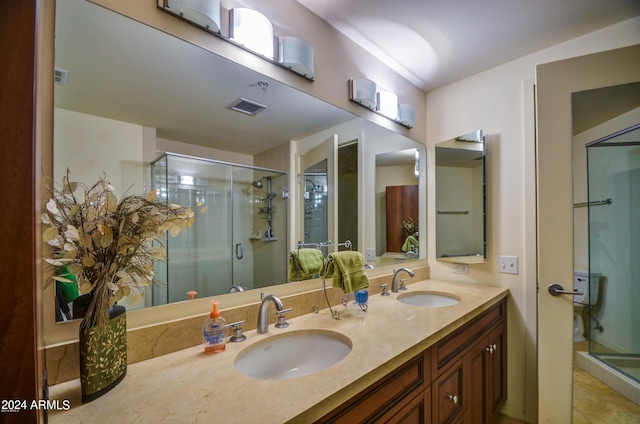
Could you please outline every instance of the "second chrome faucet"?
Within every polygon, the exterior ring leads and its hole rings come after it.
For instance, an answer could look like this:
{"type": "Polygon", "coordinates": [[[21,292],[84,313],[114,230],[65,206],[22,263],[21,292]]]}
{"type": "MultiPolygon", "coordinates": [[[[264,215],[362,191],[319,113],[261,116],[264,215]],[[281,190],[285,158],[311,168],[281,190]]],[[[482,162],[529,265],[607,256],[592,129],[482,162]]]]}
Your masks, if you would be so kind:
{"type": "Polygon", "coordinates": [[[414,277],[414,275],[413,271],[407,268],[404,267],[394,271],[394,273],[392,281],[392,287],[391,291],[397,293],[399,290],[399,273],[403,271],[408,273],[410,277],[414,277]]]}
{"type": "Polygon", "coordinates": [[[271,294],[264,296],[261,293],[261,304],[259,310],[257,324],[257,331],[260,335],[268,332],[268,307],[271,300],[275,305],[278,316],[278,321],[275,327],[282,328],[289,326],[283,314],[292,310],[292,308],[284,309],[284,306],[281,300],[275,295],[271,294]]]}

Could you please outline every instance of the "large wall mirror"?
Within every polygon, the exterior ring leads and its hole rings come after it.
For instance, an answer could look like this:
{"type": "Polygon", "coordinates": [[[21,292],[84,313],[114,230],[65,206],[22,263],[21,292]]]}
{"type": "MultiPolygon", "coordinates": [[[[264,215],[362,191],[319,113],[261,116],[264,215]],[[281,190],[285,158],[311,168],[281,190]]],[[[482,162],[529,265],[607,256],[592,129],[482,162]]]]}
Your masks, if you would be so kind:
{"type": "Polygon", "coordinates": [[[487,144],[482,129],[436,144],[436,258],[440,261],[459,263],[483,263],[486,256],[486,152],[487,144]]]}
{"type": "MultiPolygon", "coordinates": [[[[376,250],[376,235],[380,230],[372,213],[363,218],[363,210],[374,210],[377,154],[412,149],[424,152],[423,145],[190,43],[87,1],[56,0],[55,50],[56,82],[54,91],[54,178],[57,182],[69,167],[74,180],[91,182],[104,172],[120,192],[141,193],[148,191],[151,183],[150,162],[168,152],[196,156],[205,151],[207,158],[258,168],[244,177],[240,195],[266,196],[272,193],[280,200],[290,195],[296,198],[296,206],[287,199],[291,213],[281,210],[287,217],[287,231],[276,231],[285,252],[278,260],[284,264],[299,238],[300,217],[308,209],[295,194],[301,186],[301,196],[339,196],[340,187],[313,170],[320,159],[308,164],[309,174],[299,178],[290,158],[302,156],[335,135],[339,147],[350,143],[357,158],[356,173],[348,178],[357,182],[355,192],[339,209],[326,199],[327,217],[334,216],[337,222],[327,224],[327,230],[336,233],[335,242],[341,235],[340,222],[351,222],[348,233],[359,251],[376,250]],[[230,106],[240,99],[249,100],[267,107],[253,116],[233,110],[230,106]],[[269,172],[286,173],[288,178],[270,180],[262,178],[263,189],[251,185],[263,177],[269,172]],[[345,207],[362,219],[341,218],[345,207]]],[[[245,256],[262,244],[264,229],[247,231],[247,241],[233,241],[232,245],[242,243],[245,256]]],[[[286,283],[286,277],[274,278],[272,282],[261,284],[261,290],[270,285],[286,283]]],[[[426,252],[418,251],[402,260],[425,258],[426,252]]],[[[234,284],[222,284],[218,293],[228,293],[234,284]]],[[[424,198],[424,174],[416,183],[421,185],[420,196],[424,198]]],[[[373,266],[383,265],[374,254],[370,261],[373,266]]],[[[241,281],[245,289],[254,289],[250,281],[241,281]]],[[[150,295],[142,306],[155,306],[150,295]]],[[[215,208],[209,207],[207,214],[216,214],[215,208]]],[[[419,211],[424,218],[426,208],[422,205],[419,211]]],[[[267,213],[254,217],[258,223],[267,213]]]]}

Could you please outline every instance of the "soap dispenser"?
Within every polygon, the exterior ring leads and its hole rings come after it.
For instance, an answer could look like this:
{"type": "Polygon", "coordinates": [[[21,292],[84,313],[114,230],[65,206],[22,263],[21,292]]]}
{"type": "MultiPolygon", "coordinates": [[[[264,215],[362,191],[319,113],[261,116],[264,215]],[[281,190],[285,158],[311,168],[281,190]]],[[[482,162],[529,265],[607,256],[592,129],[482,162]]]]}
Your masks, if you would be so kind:
{"type": "Polygon", "coordinates": [[[211,354],[221,352],[225,350],[225,328],[226,322],[224,318],[222,318],[218,309],[218,302],[214,300],[212,302],[212,310],[209,315],[209,316],[205,321],[203,328],[203,338],[204,352],[207,354],[211,354]]]}

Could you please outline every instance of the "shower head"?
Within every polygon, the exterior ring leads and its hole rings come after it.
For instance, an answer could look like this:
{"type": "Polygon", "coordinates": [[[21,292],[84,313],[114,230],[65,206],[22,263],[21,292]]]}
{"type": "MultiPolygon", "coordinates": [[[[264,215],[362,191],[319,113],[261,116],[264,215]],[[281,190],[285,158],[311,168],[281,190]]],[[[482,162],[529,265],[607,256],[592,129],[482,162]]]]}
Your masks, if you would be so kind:
{"type": "Polygon", "coordinates": [[[262,180],[266,178],[269,183],[271,179],[271,177],[269,176],[264,176],[253,182],[252,181],[252,186],[257,187],[255,188],[262,189],[263,187],[262,180]]]}

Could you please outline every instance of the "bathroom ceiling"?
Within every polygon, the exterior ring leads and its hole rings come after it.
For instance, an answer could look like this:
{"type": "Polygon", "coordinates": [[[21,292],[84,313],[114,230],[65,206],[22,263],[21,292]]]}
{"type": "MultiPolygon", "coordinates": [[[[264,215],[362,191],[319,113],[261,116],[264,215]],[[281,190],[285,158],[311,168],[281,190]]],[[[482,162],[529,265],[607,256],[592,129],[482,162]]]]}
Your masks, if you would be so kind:
{"type": "Polygon", "coordinates": [[[518,58],[640,15],[640,0],[397,0],[296,0],[321,17],[414,84],[428,91],[518,58]]]}

